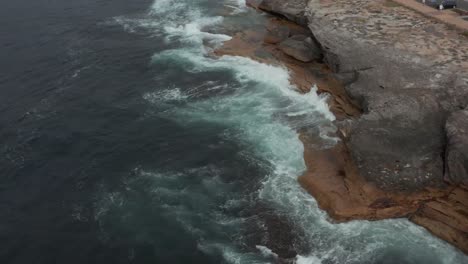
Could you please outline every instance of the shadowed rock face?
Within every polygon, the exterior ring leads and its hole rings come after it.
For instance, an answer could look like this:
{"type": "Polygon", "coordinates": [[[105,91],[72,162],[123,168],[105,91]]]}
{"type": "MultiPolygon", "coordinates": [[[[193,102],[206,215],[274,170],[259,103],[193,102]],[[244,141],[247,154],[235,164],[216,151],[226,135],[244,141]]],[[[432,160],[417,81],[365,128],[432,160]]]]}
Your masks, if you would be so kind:
{"type": "Polygon", "coordinates": [[[313,42],[311,38],[306,36],[300,35],[296,35],[289,38],[280,43],[278,47],[286,54],[300,61],[305,62],[309,62],[315,60],[321,60],[321,52],[319,47],[313,42]]]}
{"type": "Polygon", "coordinates": [[[468,110],[463,110],[454,113],[450,116],[447,122],[446,127],[448,146],[447,145],[446,159],[447,163],[446,178],[449,182],[456,184],[463,184],[468,186],[468,110]]]}
{"type": "MultiPolygon", "coordinates": [[[[301,25],[307,25],[307,19],[305,15],[306,6],[308,1],[306,0],[287,0],[289,1],[282,0],[265,0],[260,2],[257,5],[258,8],[265,11],[283,16],[292,21],[297,23],[301,25]]],[[[253,2],[259,2],[254,0],[253,2]]]]}

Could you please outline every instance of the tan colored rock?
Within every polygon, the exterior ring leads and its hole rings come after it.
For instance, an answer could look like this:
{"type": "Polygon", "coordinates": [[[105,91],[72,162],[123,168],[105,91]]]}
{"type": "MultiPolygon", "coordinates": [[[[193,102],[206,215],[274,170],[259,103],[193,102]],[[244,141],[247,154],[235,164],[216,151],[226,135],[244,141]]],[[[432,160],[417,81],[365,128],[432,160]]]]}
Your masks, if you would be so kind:
{"type": "Polygon", "coordinates": [[[417,212],[410,217],[410,220],[424,227],[437,236],[453,244],[464,251],[468,253],[468,190],[462,187],[458,187],[451,191],[449,195],[424,204],[417,212]]]}
{"type": "Polygon", "coordinates": [[[324,210],[333,218],[338,221],[345,221],[357,219],[376,220],[392,218],[408,217],[412,221],[426,228],[435,235],[449,242],[468,253],[468,190],[462,187],[448,187],[444,189],[435,189],[427,188],[419,192],[406,193],[402,192],[386,192],[373,185],[360,176],[349,155],[344,144],[338,144],[334,148],[318,150],[307,146],[311,144],[305,135],[300,138],[305,143],[305,159],[308,171],[298,179],[302,186],[315,197],[320,207],[324,210]]]}
{"type": "Polygon", "coordinates": [[[386,192],[380,189],[360,176],[344,144],[339,143],[334,147],[330,149],[323,149],[319,150],[307,147],[310,143],[308,138],[303,135],[302,140],[306,146],[304,155],[308,171],[298,179],[302,186],[314,196],[322,209],[326,210],[333,218],[341,221],[345,221],[355,219],[361,219],[376,220],[388,218],[404,217],[416,211],[423,202],[430,199],[444,195],[445,191],[428,189],[417,193],[394,193],[386,192]]]}

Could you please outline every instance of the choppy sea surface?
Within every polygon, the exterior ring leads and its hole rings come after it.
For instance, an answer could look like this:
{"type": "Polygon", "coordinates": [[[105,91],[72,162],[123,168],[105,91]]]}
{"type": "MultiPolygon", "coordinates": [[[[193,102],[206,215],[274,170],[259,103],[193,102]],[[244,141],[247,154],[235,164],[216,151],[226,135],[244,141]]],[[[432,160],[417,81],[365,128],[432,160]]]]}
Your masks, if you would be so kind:
{"type": "Polygon", "coordinates": [[[357,263],[468,263],[468,258],[451,246],[406,220],[399,219],[375,222],[357,221],[335,225],[317,206],[316,201],[300,187],[296,179],[305,170],[302,145],[298,138],[297,130],[319,137],[321,146],[333,144],[334,139],[322,136],[332,127],[333,115],[329,112],[325,98],[314,93],[298,94],[288,80],[289,74],[286,68],[262,64],[246,58],[229,56],[215,57],[210,52],[247,25],[261,24],[262,15],[246,8],[243,0],[80,0],[70,1],[48,0],[17,0],[3,3],[0,12],[0,236],[0,263],[287,263],[357,263]]]}

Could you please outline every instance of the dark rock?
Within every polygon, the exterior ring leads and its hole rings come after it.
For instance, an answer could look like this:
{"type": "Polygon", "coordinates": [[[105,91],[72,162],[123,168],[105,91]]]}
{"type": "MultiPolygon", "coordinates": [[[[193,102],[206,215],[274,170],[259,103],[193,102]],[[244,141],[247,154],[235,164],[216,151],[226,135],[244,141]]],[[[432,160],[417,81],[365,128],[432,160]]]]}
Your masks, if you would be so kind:
{"type": "Polygon", "coordinates": [[[315,45],[310,38],[306,38],[302,40],[297,40],[302,38],[302,36],[294,36],[280,43],[278,47],[286,54],[300,61],[304,62],[308,62],[321,59],[321,52],[320,48],[315,45]]]}
{"type": "Polygon", "coordinates": [[[307,18],[305,12],[308,0],[287,0],[289,1],[281,0],[263,0],[258,6],[258,8],[267,12],[275,14],[280,15],[292,21],[305,26],[307,25],[307,18]]]}
{"type": "Polygon", "coordinates": [[[461,110],[450,115],[446,123],[447,143],[448,143],[446,153],[446,180],[455,184],[463,184],[468,186],[468,110],[461,110]]]}
{"type": "Polygon", "coordinates": [[[286,26],[283,26],[279,25],[277,26],[268,28],[268,30],[265,36],[264,40],[266,43],[275,44],[279,43],[283,41],[288,38],[290,33],[290,29],[286,26]]]}
{"type": "Polygon", "coordinates": [[[443,185],[443,164],[442,155],[444,147],[444,139],[443,128],[444,116],[434,96],[426,91],[402,91],[395,93],[382,91],[380,96],[374,96],[368,113],[355,122],[351,129],[347,143],[361,175],[381,188],[387,190],[393,190],[412,191],[421,189],[427,186],[443,185]]]}
{"type": "Polygon", "coordinates": [[[295,258],[298,253],[296,247],[300,244],[299,238],[304,235],[296,228],[292,228],[292,224],[287,217],[280,214],[276,211],[272,209],[266,204],[260,202],[251,208],[249,208],[244,212],[253,220],[248,222],[246,227],[248,231],[246,235],[245,240],[248,246],[253,249],[260,245],[269,248],[272,252],[278,256],[277,262],[284,263],[295,258]]]}

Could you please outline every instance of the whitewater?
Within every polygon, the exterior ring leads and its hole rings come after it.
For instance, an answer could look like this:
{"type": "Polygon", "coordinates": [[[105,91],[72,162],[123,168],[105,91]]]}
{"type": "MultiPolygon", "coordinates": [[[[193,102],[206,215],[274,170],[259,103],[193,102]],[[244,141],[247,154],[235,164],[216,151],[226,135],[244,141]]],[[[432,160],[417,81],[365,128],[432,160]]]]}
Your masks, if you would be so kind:
{"type": "MultiPolygon", "coordinates": [[[[135,17],[116,17],[107,22],[116,24],[131,34],[149,34],[163,42],[166,48],[148,58],[149,64],[160,69],[169,69],[156,78],[178,80],[140,95],[149,106],[147,117],[157,116],[178,124],[184,131],[195,130],[201,134],[215,133],[216,142],[199,145],[200,151],[225,150],[234,161],[230,163],[197,161],[189,166],[166,170],[135,168],[124,182],[125,191],[109,192],[104,187],[98,195],[95,218],[100,221],[103,234],[112,232],[107,223],[113,218],[123,219],[118,224],[135,224],[135,217],[142,216],[134,210],[137,203],[146,203],[157,208],[156,212],[195,239],[197,250],[224,263],[275,263],[289,261],[299,264],[338,263],[468,263],[468,258],[450,245],[405,219],[398,219],[373,222],[365,221],[354,221],[347,223],[334,223],[318,206],[313,197],[300,187],[297,179],[306,169],[303,158],[304,147],[297,132],[308,133],[321,139],[321,146],[332,146],[337,139],[324,136],[333,126],[334,115],[328,109],[326,96],[318,95],[316,86],[308,94],[301,94],[289,81],[289,72],[285,67],[268,65],[244,57],[212,55],[212,51],[231,38],[230,34],[237,23],[252,21],[260,15],[248,9],[242,0],[209,1],[205,0],[156,0],[146,14],[135,17]]],[[[150,235],[147,229],[129,228],[129,232],[143,238],[150,235]]],[[[212,159],[226,160],[220,154],[212,159]]]]}

